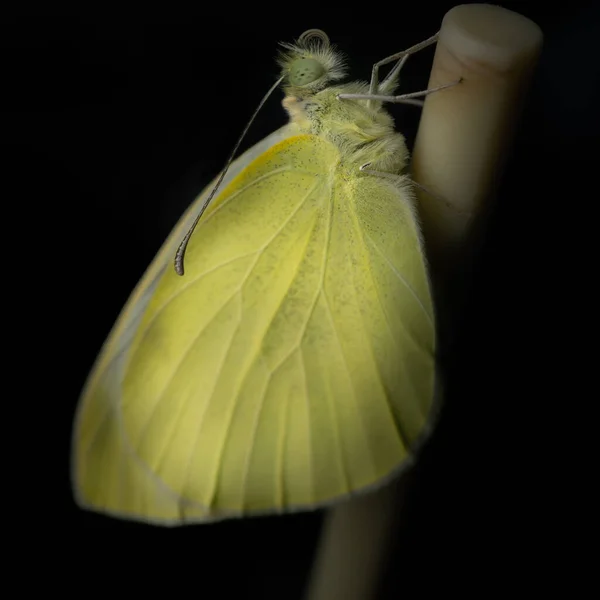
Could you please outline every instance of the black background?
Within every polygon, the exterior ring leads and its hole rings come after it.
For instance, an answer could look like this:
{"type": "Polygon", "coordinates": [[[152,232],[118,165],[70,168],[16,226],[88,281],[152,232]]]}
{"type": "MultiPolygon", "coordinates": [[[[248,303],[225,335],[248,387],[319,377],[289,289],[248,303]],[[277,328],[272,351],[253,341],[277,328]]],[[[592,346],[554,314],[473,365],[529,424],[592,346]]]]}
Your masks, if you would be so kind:
{"type": "MultiPolygon", "coordinates": [[[[274,59],[278,41],[291,41],[307,28],[321,27],[350,58],[352,78],[368,79],[371,63],[432,35],[452,3],[410,3],[330,9],[317,3],[265,6],[207,5],[188,15],[164,7],[155,13],[37,13],[5,16],[1,28],[3,194],[6,298],[19,312],[6,311],[6,332],[18,328],[8,379],[17,383],[10,405],[18,414],[6,432],[14,474],[9,501],[16,519],[24,522],[21,539],[34,539],[42,564],[66,558],[69,571],[87,562],[109,582],[119,566],[140,582],[169,580],[178,593],[189,590],[201,597],[228,597],[235,589],[256,598],[300,598],[321,524],[320,513],[163,530],[84,513],[74,506],[69,485],[69,445],[74,405],[94,358],[132,288],[181,213],[224,162],[252,111],[278,74],[274,59]],[[145,549],[162,567],[136,562],[145,549]]],[[[567,267],[560,225],[577,219],[587,193],[583,173],[592,172],[597,161],[589,149],[598,136],[597,62],[590,61],[600,32],[598,10],[589,3],[502,2],[539,23],[545,34],[545,47],[500,192],[497,210],[473,275],[475,282],[460,324],[460,342],[451,361],[446,404],[439,427],[417,468],[385,586],[387,597],[441,583],[447,591],[476,590],[481,576],[491,588],[526,574],[547,535],[554,489],[548,474],[562,468],[564,456],[551,432],[542,432],[541,417],[551,404],[548,390],[539,384],[549,368],[540,355],[570,323],[546,319],[567,267]]],[[[286,121],[277,91],[255,122],[242,148],[246,148],[286,121]]],[[[402,92],[425,88],[433,50],[409,60],[402,82],[402,92]]],[[[392,107],[398,128],[412,141],[418,122],[418,108],[392,107]]]]}

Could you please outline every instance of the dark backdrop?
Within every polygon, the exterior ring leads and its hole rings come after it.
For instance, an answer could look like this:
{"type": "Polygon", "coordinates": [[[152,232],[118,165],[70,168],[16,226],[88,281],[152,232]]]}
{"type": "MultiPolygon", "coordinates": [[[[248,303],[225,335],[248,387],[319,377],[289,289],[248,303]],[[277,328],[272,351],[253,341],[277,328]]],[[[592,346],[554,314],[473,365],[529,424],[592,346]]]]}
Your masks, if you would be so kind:
{"type": "MultiPolygon", "coordinates": [[[[20,312],[6,311],[6,331],[18,330],[6,378],[17,383],[6,396],[18,416],[4,424],[12,469],[8,497],[14,519],[22,524],[19,538],[44,565],[63,564],[52,575],[62,583],[93,557],[90,582],[111,581],[120,565],[139,584],[166,579],[177,593],[189,590],[202,598],[227,597],[241,586],[243,597],[299,599],[321,526],[322,513],[165,530],[130,524],[82,512],[73,503],[67,476],[71,425],[76,400],[92,362],[126,298],[181,213],[223,163],[251,113],[278,73],[273,59],[280,40],[291,41],[307,28],[321,27],[350,58],[352,78],[368,79],[372,62],[432,35],[452,3],[408,3],[398,6],[349,6],[334,13],[315,3],[266,7],[209,5],[185,16],[163,7],[161,13],[43,13],[5,17],[2,26],[2,139],[4,182],[5,296],[20,312]],[[140,561],[140,540],[162,567],[140,561]]],[[[538,417],[549,409],[551,393],[540,384],[549,369],[539,352],[551,352],[553,336],[568,326],[547,303],[565,281],[560,226],[578,216],[586,185],[580,174],[593,170],[591,144],[599,132],[593,84],[599,69],[590,59],[598,38],[599,12],[589,3],[502,2],[533,19],[544,29],[546,45],[499,196],[497,212],[473,273],[475,283],[460,322],[461,337],[451,361],[446,404],[438,430],[417,469],[385,587],[390,598],[441,582],[451,592],[477,587],[480,576],[491,587],[526,573],[546,537],[553,486],[547,475],[564,461],[559,442],[548,444],[538,417]]],[[[246,148],[285,122],[280,91],[270,99],[242,146],[246,148]]],[[[432,51],[410,58],[403,79],[403,92],[425,88],[432,51]]],[[[399,128],[412,142],[418,121],[418,108],[392,107],[399,128]]]]}

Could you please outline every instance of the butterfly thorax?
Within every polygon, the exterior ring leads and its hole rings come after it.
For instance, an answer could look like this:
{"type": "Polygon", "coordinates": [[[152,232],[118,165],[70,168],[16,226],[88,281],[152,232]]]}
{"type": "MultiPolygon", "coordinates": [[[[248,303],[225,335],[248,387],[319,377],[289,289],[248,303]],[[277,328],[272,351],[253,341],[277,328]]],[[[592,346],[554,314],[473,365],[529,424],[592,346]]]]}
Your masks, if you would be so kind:
{"type": "MultiPolygon", "coordinates": [[[[369,93],[368,83],[356,82],[343,84],[338,82],[345,76],[344,58],[335,48],[322,40],[308,37],[300,40],[295,44],[283,44],[285,51],[280,55],[279,63],[282,68],[286,96],[282,102],[289,115],[292,125],[301,133],[308,133],[323,137],[338,147],[342,161],[348,166],[360,167],[368,162],[372,169],[399,174],[406,168],[408,155],[404,137],[395,131],[393,119],[380,102],[338,98],[340,93],[369,93]]],[[[388,91],[395,87],[393,80],[388,86],[388,91]]]]}
{"type": "Polygon", "coordinates": [[[349,166],[359,167],[369,162],[373,169],[399,174],[405,169],[408,161],[408,153],[403,136],[394,130],[393,119],[382,106],[367,107],[367,101],[339,100],[338,93],[363,93],[368,86],[362,83],[351,83],[328,88],[309,96],[286,95],[282,103],[290,117],[290,122],[297,128],[299,133],[307,133],[321,136],[337,146],[342,160],[349,166]]]}

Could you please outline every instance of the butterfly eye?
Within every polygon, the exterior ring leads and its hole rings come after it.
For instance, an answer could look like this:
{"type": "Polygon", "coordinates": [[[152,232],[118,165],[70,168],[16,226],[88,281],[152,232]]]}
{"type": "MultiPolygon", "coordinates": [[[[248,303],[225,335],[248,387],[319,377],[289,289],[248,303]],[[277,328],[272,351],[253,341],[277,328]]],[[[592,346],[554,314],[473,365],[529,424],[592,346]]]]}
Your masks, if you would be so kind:
{"type": "Polygon", "coordinates": [[[325,68],[318,60],[311,58],[304,58],[294,61],[292,64],[289,71],[289,81],[291,85],[300,86],[308,85],[320,79],[325,73],[325,68]]]}

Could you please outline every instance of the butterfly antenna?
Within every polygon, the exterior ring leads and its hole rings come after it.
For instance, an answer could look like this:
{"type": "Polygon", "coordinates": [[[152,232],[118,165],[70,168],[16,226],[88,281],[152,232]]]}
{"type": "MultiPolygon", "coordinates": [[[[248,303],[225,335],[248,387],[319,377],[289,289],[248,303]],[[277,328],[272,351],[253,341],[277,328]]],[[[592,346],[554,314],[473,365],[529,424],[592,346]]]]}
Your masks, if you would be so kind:
{"type": "Polygon", "coordinates": [[[223,170],[222,170],[217,182],[207,199],[203,203],[197,216],[181,242],[177,250],[174,261],[175,272],[182,277],[184,274],[184,259],[187,246],[194,231],[203,214],[210,203],[223,180],[235,156],[240,145],[247,133],[252,123],[266,101],[284,79],[284,75],[278,79],[264,96],[252,115],[235,145],[223,170]]]}

